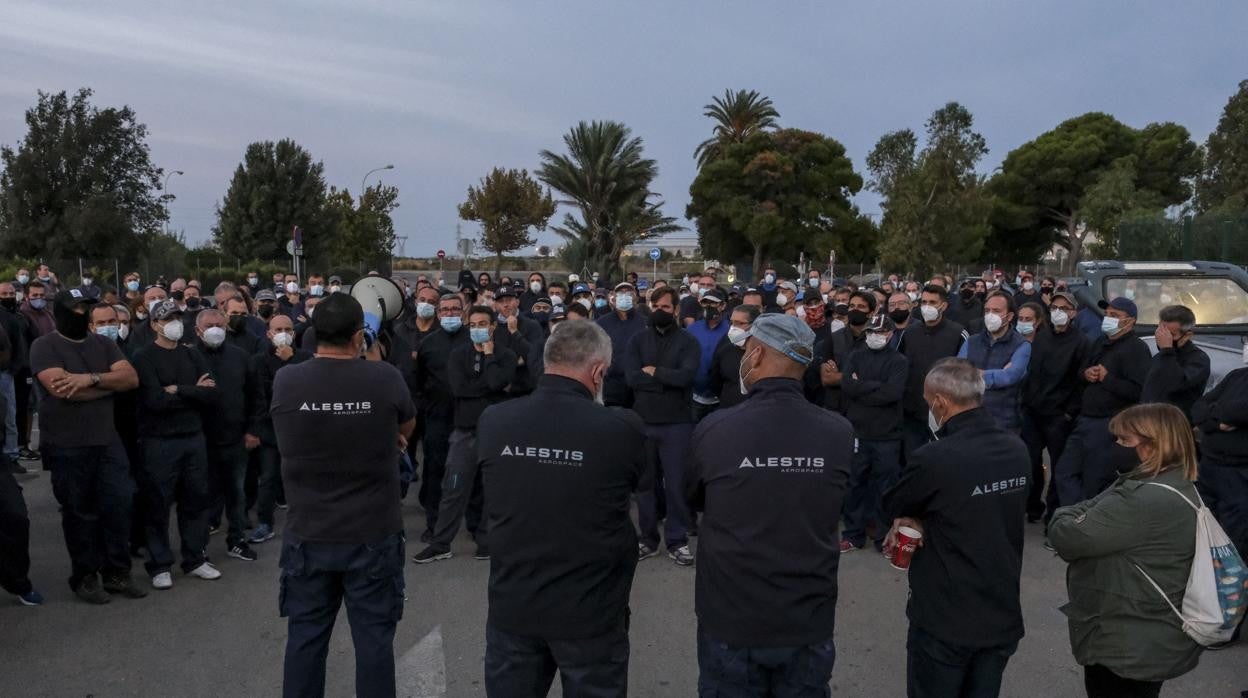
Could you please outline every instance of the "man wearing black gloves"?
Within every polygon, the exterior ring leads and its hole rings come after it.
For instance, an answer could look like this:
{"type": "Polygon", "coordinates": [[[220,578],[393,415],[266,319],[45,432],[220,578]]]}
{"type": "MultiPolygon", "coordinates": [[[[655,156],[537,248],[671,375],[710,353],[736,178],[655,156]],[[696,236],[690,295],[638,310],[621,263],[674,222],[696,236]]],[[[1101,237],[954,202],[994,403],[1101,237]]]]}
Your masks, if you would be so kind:
{"type": "MultiPolygon", "coordinates": [[[[665,287],[652,291],[650,299],[652,309],[648,329],[634,335],[627,347],[624,368],[626,379],[634,394],[634,410],[644,422],[651,456],[658,462],[652,464],[649,476],[661,474],[667,514],[664,535],[669,555],[679,566],[693,565],[694,557],[686,543],[691,522],[683,491],[686,474],[685,456],[694,427],[691,406],[692,389],[700,359],[700,348],[696,339],[678,326],[675,314],[679,296],[675,289],[665,287]]],[[[639,493],[638,516],[641,535],[639,558],[653,557],[659,553],[657,502],[658,491],[648,486],[639,493]]]]}
{"type": "Polygon", "coordinates": [[[883,508],[893,524],[888,545],[896,545],[896,529],[903,524],[922,531],[921,547],[914,552],[909,569],[907,693],[910,698],[998,695],[1004,670],[1024,633],[1020,599],[1024,513],[1027,492],[1028,456],[1022,440],[998,426],[993,418],[981,407],[986,385],[978,369],[964,359],[944,359],[931,368],[925,382],[924,395],[938,429],[937,440],[916,450],[895,487],[885,494],[883,508]]]}
{"type": "Polygon", "coordinates": [[[913,323],[905,330],[905,337],[900,346],[901,353],[908,361],[908,374],[903,402],[904,453],[907,458],[918,448],[930,441],[931,437],[928,421],[928,407],[922,396],[924,380],[928,371],[939,359],[955,357],[968,335],[962,325],[945,317],[948,305],[943,287],[929,284],[921,292],[918,308],[921,322],[913,323]]]}
{"type": "Polygon", "coordinates": [[[1181,305],[1172,305],[1162,309],[1159,314],[1159,321],[1155,335],[1157,354],[1153,356],[1149,373],[1141,393],[1140,403],[1162,402],[1178,406],[1190,420],[1192,405],[1203,395],[1210,376],[1210,360],[1207,354],[1193,342],[1196,319],[1191,309],[1181,305]]]}
{"type": "Polygon", "coordinates": [[[1122,410],[1139,402],[1142,389],[1149,373],[1151,359],[1149,347],[1133,332],[1138,312],[1135,302],[1124,297],[1099,302],[1105,313],[1101,324],[1103,337],[1092,349],[1081,376],[1084,385],[1079,416],[1054,471],[1059,506],[1066,506],[1094,497],[1116,478],[1116,466],[1109,457],[1115,439],[1108,429],[1109,419],[1122,410]]]}
{"type": "Polygon", "coordinates": [[[248,538],[248,543],[259,544],[274,538],[274,515],[279,493],[283,491],[281,476],[281,458],[270,412],[273,385],[278,371],[284,367],[296,365],[312,358],[312,353],[294,348],[294,325],[288,315],[276,314],[269,317],[268,341],[271,349],[250,358],[250,369],[256,378],[257,405],[248,428],[247,436],[257,438],[259,470],[256,491],[256,510],[258,524],[248,538]]]}
{"type": "Polygon", "coordinates": [[[586,322],[566,324],[553,332],[545,347],[545,373],[532,396],[490,407],[482,415],[478,432],[478,456],[489,496],[486,509],[492,553],[485,665],[486,692],[489,696],[545,697],[557,668],[565,695],[626,696],[628,668],[628,602],[635,568],[637,539],[629,514],[631,497],[645,464],[644,427],[633,411],[594,405],[595,395],[601,400],[606,373],[611,362],[611,340],[599,326],[586,322]],[[552,413],[561,417],[551,424],[552,413]]]}
{"type": "MultiPolygon", "coordinates": [[[[512,384],[517,372],[517,356],[512,351],[496,347],[494,339],[497,328],[494,309],[483,306],[474,306],[468,312],[470,344],[458,346],[451,352],[447,369],[447,376],[454,401],[454,430],[451,435],[440,504],[431,543],[413,558],[415,562],[422,564],[451,558],[451,544],[459,530],[460,522],[467,510],[479,469],[477,454],[477,428],[480,417],[486,408],[507,399],[507,388],[512,384]]],[[[489,560],[488,520],[483,520],[477,532],[476,559],[489,560]]]]}
{"type": "Polygon", "coordinates": [[[1074,326],[1073,319],[1079,311],[1075,296],[1063,291],[1052,295],[1050,309],[1050,322],[1037,331],[1021,395],[1022,417],[1022,438],[1028,447],[1031,464],[1027,511],[1028,521],[1034,522],[1045,516],[1046,526],[1057,506],[1056,479],[1049,488],[1047,498],[1042,495],[1045,489],[1045,468],[1042,454],[1047,449],[1050,464],[1056,464],[1061,458],[1074,421],[1079,414],[1083,385],[1080,374],[1090,352],[1091,344],[1074,326]]]}
{"type": "Polygon", "coordinates": [[[743,404],[708,415],[699,425],[692,439],[689,493],[692,508],[703,510],[695,591],[698,632],[699,689],[701,695],[827,695],[835,657],[833,638],[838,587],[838,515],[847,484],[854,433],[845,418],[806,402],[801,382],[806,364],[812,361],[814,334],[801,319],[783,314],[764,314],[755,321],[747,334],[739,376],[749,395],[743,404]]]}
{"type": "Polygon", "coordinates": [[[182,314],[176,301],[167,298],[153,307],[149,318],[156,340],[135,353],[135,368],[139,377],[138,425],[144,456],[139,487],[147,517],[148,571],[155,589],[168,590],[174,584],[170,573],[174,560],[169,540],[170,507],[177,505],[183,572],[204,580],[216,580],[222,575],[206,558],[211,499],[202,410],[215,409],[218,393],[207,361],[200,352],[181,343],[183,336],[182,314]]]}
{"type": "Polygon", "coordinates": [[[346,603],[356,659],[355,693],[360,696],[395,696],[393,638],[404,605],[404,541],[397,460],[414,426],[415,411],[400,372],[387,362],[359,360],[364,344],[364,310],[349,294],[331,294],[317,306],[314,322],[318,344],[315,359],[279,369],[274,380],[271,413],[280,451],[289,510],[281,557],[280,614],[288,619],[283,695],[288,696],[323,696],[325,691],[325,667],[331,633],[341,605],[346,603]]]}
{"type": "Polygon", "coordinates": [[[257,557],[246,541],[247,509],[244,488],[249,451],[261,445],[256,435],[248,431],[254,413],[258,410],[256,380],[250,366],[250,356],[241,349],[226,342],[226,316],[217,309],[208,308],[198,311],[195,321],[200,350],[206,359],[217,385],[218,401],[214,409],[207,410],[204,415],[212,506],[209,513],[210,530],[218,526],[223,512],[228,522],[226,541],[227,555],[245,561],[254,561],[257,557]]]}
{"type": "Polygon", "coordinates": [[[93,604],[109,603],[109,592],[136,598],[146,595],[130,580],[131,561],[128,548],[131,506],[134,489],[125,452],[113,420],[113,394],[135,389],[139,383],[134,370],[113,341],[89,331],[88,308],[95,303],[75,288],[58,293],[53,306],[56,330],[39,338],[31,345],[30,362],[39,395],[40,445],[46,469],[51,470],[53,493],[61,507],[62,526],[72,568],[69,584],[79,597],[93,604]]]}

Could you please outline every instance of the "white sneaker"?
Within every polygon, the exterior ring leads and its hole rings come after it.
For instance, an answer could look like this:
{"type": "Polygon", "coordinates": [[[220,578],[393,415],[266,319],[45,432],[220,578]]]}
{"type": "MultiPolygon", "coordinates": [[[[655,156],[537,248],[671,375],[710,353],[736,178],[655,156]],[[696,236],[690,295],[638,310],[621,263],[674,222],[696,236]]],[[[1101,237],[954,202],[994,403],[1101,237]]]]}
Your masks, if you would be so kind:
{"type": "Polygon", "coordinates": [[[154,589],[161,590],[165,590],[170,589],[173,585],[171,574],[168,572],[162,572],[152,577],[151,583],[154,589]]]}
{"type": "Polygon", "coordinates": [[[206,580],[215,580],[221,577],[221,572],[210,563],[206,562],[186,573],[191,576],[206,580]]]}

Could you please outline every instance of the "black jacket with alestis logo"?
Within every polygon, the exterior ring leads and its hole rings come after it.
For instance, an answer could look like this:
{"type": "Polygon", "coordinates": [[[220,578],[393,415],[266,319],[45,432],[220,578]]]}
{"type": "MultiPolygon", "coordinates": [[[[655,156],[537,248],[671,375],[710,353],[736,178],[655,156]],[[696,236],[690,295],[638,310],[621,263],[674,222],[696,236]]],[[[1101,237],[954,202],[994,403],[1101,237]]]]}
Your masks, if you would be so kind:
{"type": "Polygon", "coordinates": [[[923,528],[923,545],[913,555],[909,570],[910,598],[907,613],[911,623],[941,641],[961,647],[992,647],[1015,642],[1024,636],[1020,594],[1024,517],[1030,468],[1029,453],[1020,438],[998,427],[993,417],[981,407],[951,417],[937,434],[938,439],[914,451],[898,483],[884,495],[883,508],[888,521],[901,517],[918,518],[923,528]]]}
{"type": "Polygon", "coordinates": [[[603,635],[624,620],[637,560],[637,537],[629,515],[631,493],[636,490],[646,460],[644,426],[633,411],[596,405],[588,390],[575,380],[544,374],[532,395],[488,407],[479,420],[477,449],[486,495],[490,550],[489,623],[506,632],[549,639],[578,639],[603,635]]]}
{"type": "Polygon", "coordinates": [[[801,381],[771,377],[753,384],[744,403],[714,412],[697,426],[691,444],[688,490],[692,508],[705,512],[700,525],[695,593],[697,619],[711,637],[731,645],[751,647],[799,646],[825,641],[834,634],[839,548],[838,524],[853,451],[854,431],[845,417],[807,402],[801,381]]]}

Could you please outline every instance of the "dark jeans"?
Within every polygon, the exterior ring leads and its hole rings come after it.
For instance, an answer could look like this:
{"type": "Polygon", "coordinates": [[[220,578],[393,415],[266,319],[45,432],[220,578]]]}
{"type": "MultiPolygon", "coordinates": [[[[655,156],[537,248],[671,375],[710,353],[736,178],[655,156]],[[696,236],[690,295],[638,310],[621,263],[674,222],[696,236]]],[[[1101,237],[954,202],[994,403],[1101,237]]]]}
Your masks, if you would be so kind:
{"type": "Polygon", "coordinates": [[[904,458],[907,463],[911,461],[913,452],[932,440],[933,435],[929,427],[926,415],[919,417],[907,415],[903,419],[903,438],[904,458]]]}
{"type": "Polygon", "coordinates": [[[170,508],[176,504],[178,526],[181,542],[181,567],[184,572],[189,572],[204,563],[208,536],[208,517],[211,501],[205,441],[201,433],[190,436],[172,437],[145,437],[142,441],[144,452],[144,467],[140,490],[147,513],[147,545],[149,558],[146,568],[150,576],[170,571],[174,562],[169,536],[170,508]]]}
{"type": "Polygon", "coordinates": [[[1214,460],[1206,455],[1200,462],[1196,486],[1201,497],[1241,555],[1248,555],[1248,463],[1228,464],[1214,460]]]}
{"type": "Polygon", "coordinates": [[[857,450],[852,459],[848,493],[843,508],[845,525],[841,537],[857,547],[864,546],[868,524],[875,523],[875,542],[879,547],[891,527],[891,522],[884,521],[881,506],[882,495],[896,483],[900,474],[902,441],[883,441],[857,440],[857,450]]]}
{"type": "Polygon", "coordinates": [[[1059,506],[1068,506],[1096,496],[1117,477],[1113,467],[1108,458],[1108,453],[1114,442],[1114,438],[1108,429],[1109,418],[1099,418],[1080,416],[1076,420],[1061,457],[1057,462],[1054,473],[1059,506]]]}
{"type": "Polygon", "coordinates": [[[21,487],[8,469],[4,468],[0,474],[0,588],[11,594],[19,596],[30,592],[33,588],[28,576],[30,568],[29,543],[30,522],[21,487]]]}
{"type": "Polygon", "coordinates": [[[61,508],[62,526],[72,568],[69,584],[75,589],[84,577],[97,573],[129,575],[131,564],[128,548],[131,504],[135,492],[124,450],[118,438],[107,446],[60,448],[52,444],[41,444],[41,453],[45,466],[52,471],[53,493],[61,508]]]}
{"type": "Polygon", "coordinates": [[[1161,687],[1163,682],[1159,681],[1153,682],[1133,680],[1120,677],[1107,668],[1101,665],[1091,665],[1084,668],[1085,687],[1088,698],[1157,698],[1160,694],[1161,687]]]}
{"type": "MultiPolygon", "coordinates": [[[[663,494],[666,513],[663,537],[669,550],[687,545],[690,517],[684,491],[687,453],[694,428],[692,423],[673,424],[645,424],[645,432],[657,461],[649,466],[660,472],[664,483],[663,494]]],[[[658,526],[657,502],[658,494],[652,489],[648,488],[638,494],[638,514],[641,542],[657,550],[660,540],[658,526]]]]}
{"type": "Polygon", "coordinates": [[[1050,487],[1047,499],[1044,494],[1045,486],[1045,470],[1043,460],[1043,451],[1048,450],[1051,469],[1060,460],[1074,423],[1063,415],[1040,415],[1024,407],[1021,436],[1028,449],[1031,462],[1031,479],[1028,492],[1027,513],[1033,516],[1039,516],[1047,513],[1046,520],[1052,516],[1057,501],[1055,477],[1050,487]]]}
{"type": "Polygon", "coordinates": [[[826,697],[831,695],[829,684],[835,661],[835,646],[832,638],[810,645],[790,647],[733,647],[706,634],[699,624],[697,635],[697,647],[699,668],[698,695],[704,697],[732,698],[763,697],[786,698],[826,697]]]}
{"type": "Polygon", "coordinates": [[[560,675],[562,695],[568,698],[605,698],[626,696],[630,650],[627,615],[613,630],[595,637],[571,640],[555,640],[507,633],[487,623],[484,672],[487,697],[540,698],[547,696],[557,669],[560,675]]]}
{"type": "Polygon", "coordinates": [[[228,522],[228,531],[226,539],[227,548],[244,541],[247,524],[245,481],[248,459],[248,452],[242,442],[226,446],[210,446],[207,452],[212,500],[212,505],[209,522],[218,522],[224,512],[228,522]]]}
{"type": "MultiPolygon", "coordinates": [[[[475,489],[479,469],[476,454],[476,432],[457,428],[451,434],[445,474],[442,485],[442,494],[432,543],[442,548],[449,549],[460,528],[460,521],[464,518],[472,494],[475,489]]],[[[478,525],[477,534],[483,539],[487,534],[488,524],[483,518],[478,525]]]]}
{"type": "Polygon", "coordinates": [[[32,399],[34,395],[32,374],[25,369],[15,375],[16,421],[19,448],[28,448],[32,424],[31,416],[35,412],[32,408],[32,399]]]}
{"type": "Polygon", "coordinates": [[[285,656],[283,696],[304,698],[324,695],[326,660],[330,639],[340,607],[345,601],[356,659],[356,695],[362,698],[390,697],[396,694],[393,643],[396,626],[403,613],[405,583],[403,575],[405,540],[401,531],[369,544],[305,542],[288,532],[284,535],[280,563],[281,570],[279,602],[280,615],[288,619],[288,637],[285,656]]]}
{"type": "MultiPolygon", "coordinates": [[[[449,417],[429,414],[423,418],[423,432],[421,443],[423,457],[421,461],[422,473],[420,487],[418,493],[418,501],[425,510],[427,530],[431,531],[435,528],[442,494],[442,481],[445,476],[452,426],[449,417]]],[[[410,455],[415,458],[415,446],[410,455]]]]}
{"type": "Polygon", "coordinates": [[[262,444],[259,448],[259,474],[257,486],[256,511],[259,523],[273,526],[275,509],[279,496],[282,492],[281,465],[280,452],[275,445],[262,444]]]}
{"type": "Polygon", "coordinates": [[[907,640],[907,695],[911,698],[994,698],[999,695],[1004,671],[1010,658],[1017,649],[1018,642],[992,647],[964,647],[945,643],[911,624],[907,640]]]}

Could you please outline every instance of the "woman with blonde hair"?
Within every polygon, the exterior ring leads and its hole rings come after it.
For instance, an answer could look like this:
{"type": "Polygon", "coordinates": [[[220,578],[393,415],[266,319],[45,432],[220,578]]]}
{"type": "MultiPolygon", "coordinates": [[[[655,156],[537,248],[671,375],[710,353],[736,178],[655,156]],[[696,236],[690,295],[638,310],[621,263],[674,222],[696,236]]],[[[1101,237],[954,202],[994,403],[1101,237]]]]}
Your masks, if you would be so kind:
{"type": "Polygon", "coordinates": [[[1202,648],[1182,631],[1179,619],[1140,570],[1152,578],[1175,606],[1181,608],[1195,550],[1196,516],[1184,498],[1196,503],[1196,453],[1191,428],[1182,411],[1169,404],[1141,404],[1122,411],[1108,423],[1116,442],[1111,457],[1121,474],[1111,486],[1092,499],[1057,510],[1049,528],[1049,539],[1058,554],[1070,564],[1066,581],[1071,602],[1060,609],[1067,615],[1072,648],[1076,661],[1085,667],[1085,687],[1089,698],[1158,696],[1163,681],[1185,674],[1197,665],[1202,648]],[[1167,485],[1182,494],[1182,498],[1172,491],[1151,484],[1167,485]]]}

